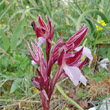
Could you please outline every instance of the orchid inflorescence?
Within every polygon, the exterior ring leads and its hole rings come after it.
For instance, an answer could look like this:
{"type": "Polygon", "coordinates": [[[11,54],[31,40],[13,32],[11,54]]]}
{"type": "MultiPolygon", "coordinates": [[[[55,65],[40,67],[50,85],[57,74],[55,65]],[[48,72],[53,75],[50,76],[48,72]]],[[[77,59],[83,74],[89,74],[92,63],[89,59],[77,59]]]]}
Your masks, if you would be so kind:
{"type": "Polygon", "coordinates": [[[38,75],[38,77],[36,76],[32,79],[32,83],[40,92],[43,108],[45,110],[49,110],[49,106],[51,97],[56,83],[57,83],[58,79],[62,77],[61,76],[69,77],[70,79],[76,87],[79,83],[79,82],[83,83],[85,86],[87,82],[87,80],[81,72],[81,70],[86,61],[87,57],[91,60],[92,60],[92,58],[91,51],[86,47],[78,47],[84,38],[88,30],[89,29],[84,27],[86,26],[84,24],[81,29],[71,37],[65,42],[63,42],[63,35],[60,37],[54,46],[51,45],[53,45],[53,41],[52,41],[54,34],[55,28],[55,24],[52,30],[52,24],[47,14],[46,17],[48,22],[47,26],[46,24],[43,20],[39,14],[38,19],[39,26],[38,27],[35,21],[32,22],[32,25],[37,37],[37,39],[35,39],[35,42],[31,41],[31,46],[32,44],[33,52],[28,42],[27,43],[29,51],[33,61],[32,62],[33,65],[38,64],[39,66],[39,70],[37,67],[36,71],[38,75]],[[52,80],[50,77],[52,73],[52,68],[54,64],[58,64],[58,68],[56,71],[56,72],[52,78],[52,80]],[[41,46],[44,42],[46,45],[45,52],[46,50],[46,60],[45,60],[43,52],[41,46]],[[84,54],[86,57],[82,62],[81,59],[84,54]]]}

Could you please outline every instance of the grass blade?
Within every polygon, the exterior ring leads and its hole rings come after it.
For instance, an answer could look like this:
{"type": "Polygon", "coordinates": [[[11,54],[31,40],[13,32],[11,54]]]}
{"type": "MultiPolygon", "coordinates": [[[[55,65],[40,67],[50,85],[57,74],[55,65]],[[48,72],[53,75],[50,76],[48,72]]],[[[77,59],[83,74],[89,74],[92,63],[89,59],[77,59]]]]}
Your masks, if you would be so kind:
{"type": "Polygon", "coordinates": [[[10,45],[9,39],[8,38],[3,31],[3,30],[0,31],[2,38],[3,46],[5,50],[9,50],[8,49],[10,45]]]}
{"type": "Polygon", "coordinates": [[[11,7],[15,2],[12,0],[9,5],[3,12],[0,17],[0,21],[2,18],[11,7]]]}
{"type": "Polygon", "coordinates": [[[25,23],[25,19],[22,19],[14,31],[12,36],[11,45],[11,49],[16,49],[17,43],[19,38],[23,31],[23,28],[25,23]]]}

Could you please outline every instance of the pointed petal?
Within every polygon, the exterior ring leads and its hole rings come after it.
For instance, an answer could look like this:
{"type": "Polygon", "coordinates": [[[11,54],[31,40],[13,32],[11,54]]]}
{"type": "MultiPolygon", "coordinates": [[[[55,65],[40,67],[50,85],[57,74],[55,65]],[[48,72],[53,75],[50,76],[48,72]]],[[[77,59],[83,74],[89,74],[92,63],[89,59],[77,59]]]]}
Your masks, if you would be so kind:
{"type": "Polygon", "coordinates": [[[88,30],[88,28],[87,28],[82,31],[81,32],[81,33],[73,35],[70,39],[66,41],[66,44],[67,49],[68,53],[69,51],[74,49],[79,46],[82,41],[84,38],[88,30]]]}
{"type": "Polygon", "coordinates": [[[35,55],[34,55],[28,42],[27,41],[27,45],[29,50],[30,55],[34,61],[38,64],[39,63],[38,58],[37,59],[35,55]]]}
{"type": "Polygon", "coordinates": [[[35,79],[31,79],[32,83],[36,88],[40,90],[41,88],[39,82],[36,82],[35,79]]]}
{"type": "Polygon", "coordinates": [[[32,40],[31,42],[33,49],[34,52],[37,59],[39,60],[40,57],[44,58],[44,54],[43,53],[42,48],[37,45],[34,44],[32,40]]]}
{"type": "Polygon", "coordinates": [[[63,41],[63,36],[61,36],[58,40],[54,47],[52,51],[52,54],[57,55],[55,54],[59,54],[60,51],[62,51],[65,43],[63,43],[62,39],[63,41]]]}
{"type": "Polygon", "coordinates": [[[64,50],[63,50],[58,59],[58,65],[61,66],[62,65],[65,52],[64,50]]]}
{"type": "Polygon", "coordinates": [[[36,45],[31,41],[32,47],[33,47],[34,54],[33,55],[34,55],[34,59],[33,59],[34,61],[37,60],[37,63],[40,65],[40,71],[41,71],[41,74],[45,82],[47,80],[47,75],[46,75],[46,67],[47,66],[44,58],[43,52],[42,49],[39,46],[36,45]],[[34,59],[35,59],[35,60],[34,59]]]}
{"type": "Polygon", "coordinates": [[[52,41],[53,37],[55,30],[55,24],[52,31],[51,38],[50,38],[52,41]]]}
{"type": "Polygon", "coordinates": [[[76,38],[76,36],[77,38],[79,34],[80,35],[84,32],[85,28],[85,25],[83,25],[81,29],[72,36],[67,40],[67,44],[69,44],[73,43],[73,42],[76,38]]]}
{"type": "Polygon", "coordinates": [[[31,45],[32,45],[35,57],[35,58],[39,63],[39,56],[38,52],[38,48],[31,40],[31,45]]]}
{"type": "Polygon", "coordinates": [[[46,70],[47,72],[46,68],[47,69],[45,66],[43,59],[44,61],[44,59],[40,57],[40,62],[39,66],[40,64],[40,69],[44,82],[46,82],[48,78],[47,77],[46,70]]]}
{"type": "Polygon", "coordinates": [[[79,37],[75,37],[77,38],[74,43],[75,47],[74,45],[74,49],[79,46],[82,41],[86,35],[88,30],[88,28],[86,29],[85,30],[82,35],[79,36],[81,37],[77,36],[79,37]]]}
{"type": "Polygon", "coordinates": [[[63,38],[63,34],[58,40],[56,44],[62,43],[63,41],[62,42],[63,38]]]}
{"type": "Polygon", "coordinates": [[[62,40],[63,40],[63,36],[61,36],[53,48],[51,54],[50,58],[48,62],[48,68],[49,66],[48,72],[48,76],[50,76],[51,69],[54,63],[58,60],[59,54],[59,52],[63,50],[64,44],[62,40]]]}
{"type": "Polygon", "coordinates": [[[66,58],[65,59],[66,64],[73,64],[73,65],[77,63],[78,63],[78,60],[79,62],[82,56],[83,49],[82,47],[79,51],[74,53],[74,56],[66,58]]]}
{"type": "Polygon", "coordinates": [[[61,36],[58,40],[53,49],[52,48],[52,53],[51,57],[54,57],[59,55],[59,52],[63,50],[63,48],[62,48],[64,45],[63,40],[62,42],[63,36],[61,36]]]}
{"type": "Polygon", "coordinates": [[[35,39],[35,45],[38,45],[37,39],[35,39]]]}
{"type": "Polygon", "coordinates": [[[82,32],[85,28],[85,24],[83,24],[83,25],[79,31],[74,34],[77,35],[82,32]]]}
{"type": "Polygon", "coordinates": [[[62,67],[59,67],[57,71],[54,75],[51,81],[50,81],[49,94],[48,96],[51,97],[52,93],[54,89],[55,85],[60,77],[62,73],[62,67]]]}
{"type": "Polygon", "coordinates": [[[50,36],[48,36],[50,40],[51,34],[51,22],[47,14],[46,16],[48,23],[47,27],[48,29],[48,35],[50,36]]]}
{"type": "Polygon", "coordinates": [[[39,14],[38,19],[39,25],[45,28],[47,27],[41,16],[39,14]]]}

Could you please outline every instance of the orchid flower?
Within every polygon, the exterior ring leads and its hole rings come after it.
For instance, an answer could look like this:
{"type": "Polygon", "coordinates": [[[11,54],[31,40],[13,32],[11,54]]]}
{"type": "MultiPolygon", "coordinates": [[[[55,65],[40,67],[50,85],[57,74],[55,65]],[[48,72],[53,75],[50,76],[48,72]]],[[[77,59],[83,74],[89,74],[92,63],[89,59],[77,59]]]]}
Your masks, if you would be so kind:
{"type": "Polygon", "coordinates": [[[43,108],[43,110],[49,110],[49,106],[51,97],[54,89],[55,85],[60,77],[64,74],[66,76],[70,78],[70,79],[76,87],[80,82],[86,86],[87,80],[81,72],[81,70],[86,61],[87,57],[91,60],[93,59],[91,53],[91,51],[86,47],[78,47],[84,38],[87,33],[88,29],[87,27],[86,29],[84,24],[81,29],[71,37],[65,42],[63,42],[63,36],[60,37],[52,49],[52,41],[55,29],[55,24],[52,31],[52,29],[51,22],[47,14],[47,16],[46,17],[48,22],[47,26],[46,24],[42,19],[40,15],[38,17],[38,22],[40,26],[37,26],[34,20],[32,24],[32,25],[37,37],[37,39],[35,39],[35,42],[31,41],[32,49],[30,46],[29,42],[27,42],[27,47],[28,45],[29,52],[32,58],[32,63],[33,65],[38,64],[39,66],[40,67],[36,69],[36,72],[38,76],[34,76],[34,78],[32,78],[32,84],[40,91],[43,108]],[[52,74],[52,72],[51,70],[54,64],[58,63],[58,68],[52,79],[50,78],[50,74],[52,74]],[[44,54],[41,47],[42,43],[45,43],[46,45],[46,59],[45,61],[44,54]],[[81,59],[83,55],[84,55],[88,56],[83,60],[85,61],[81,61],[81,59]],[[51,53],[50,51],[51,49],[51,53]]]}
{"type": "Polygon", "coordinates": [[[41,46],[45,41],[46,43],[46,49],[47,63],[49,59],[49,54],[47,53],[50,53],[51,46],[54,33],[55,28],[55,24],[52,31],[52,26],[50,25],[52,25],[50,20],[47,14],[46,17],[48,22],[47,26],[46,24],[43,20],[39,14],[38,19],[39,26],[38,27],[35,21],[33,21],[31,25],[32,25],[33,29],[35,32],[38,39],[38,46],[41,46]]]}

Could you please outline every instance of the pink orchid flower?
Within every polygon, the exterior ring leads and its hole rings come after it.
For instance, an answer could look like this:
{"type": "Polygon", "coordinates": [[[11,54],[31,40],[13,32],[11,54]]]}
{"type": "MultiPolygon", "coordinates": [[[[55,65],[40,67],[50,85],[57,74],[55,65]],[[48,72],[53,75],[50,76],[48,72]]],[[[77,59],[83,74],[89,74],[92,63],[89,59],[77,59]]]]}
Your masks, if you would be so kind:
{"type": "Polygon", "coordinates": [[[41,46],[47,39],[49,43],[50,42],[51,42],[54,34],[55,26],[55,24],[53,29],[52,32],[51,31],[52,26],[51,28],[51,22],[47,14],[46,17],[48,22],[47,26],[46,24],[43,20],[39,14],[38,19],[39,26],[38,27],[35,21],[32,22],[32,26],[35,32],[38,39],[38,45],[41,46]]]}
{"type": "Polygon", "coordinates": [[[66,76],[70,78],[70,79],[76,87],[80,82],[86,86],[87,80],[81,72],[81,70],[86,61],[87,57],[91,60],[93,59],[91,53],[91,51],[86,47],[78,47],[84,38],[87,33],[88,29],[87,27],[86,29],[84,24],[81,29],[71,37],[65,42],[63,42],[63,36],[60,37],[52,49],[52,41],[54,33],[55,28],[55,24],[53,30],[52,30],[51,26],[51,22],[48,16],[48,14],[46,17],[48,21],[48,22],[47,26],[40,16],[38,18],[39,26],[37,26],[34,20],[32,24],[34,29],[37,37],[38,39],[38,43],[36,38],[35,40],[35,44],[33,41],[31,41],[32,49],[31,48],[28,42],[27,43],[28,49],[33,61],[32,62],[33,65],[38,64],[39,66],[40,67],[36,69],[36,73],[38,74],[38,78],[36,75],[32,80],[32,84],[40,91],[43,108],[43,110],[49,110],[49,106],[51,97],[54,89],[55,85],[60,77],[64,74],[66,76]],[[54,64],[56,64],[56,62],[59,66],[57,70],[52,79],[50,79],[50,74],[52,74],[52,72],[51,70],[54,64]],[[46,44],[46,61],[41,47],[40,46],[40,45],[45,42],[46,44]],[[83,60],[85,61],[81,61],[81,59],[83,55],[84,55],[88,56],[83,60]],[[33,49],[33,51],[31,50],[33,49]],[[50,51],[51,50],[53,51],[50,51]]]}
{"type": "Polygon", "coordinates": [[[46,49],[47,63],[49,59],[49,54],[47,53],[50,53],[51,46],[54,33],[55,29],[55,24],[52,31],[52,29],[51,22],[47,14],[46,17],[48,22],[47,26],[46,24],[43,20],[39,14],[38,19],[39,26],[38,27],[35,21],[32,22],[32,26],[35,32],[38,39],[38,44],[36,45],[41,46],[45,41],[46,43],[46,49]]]}

